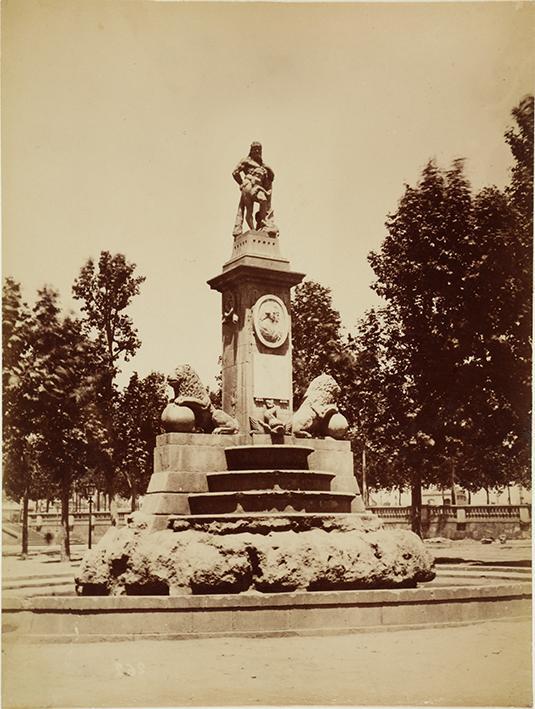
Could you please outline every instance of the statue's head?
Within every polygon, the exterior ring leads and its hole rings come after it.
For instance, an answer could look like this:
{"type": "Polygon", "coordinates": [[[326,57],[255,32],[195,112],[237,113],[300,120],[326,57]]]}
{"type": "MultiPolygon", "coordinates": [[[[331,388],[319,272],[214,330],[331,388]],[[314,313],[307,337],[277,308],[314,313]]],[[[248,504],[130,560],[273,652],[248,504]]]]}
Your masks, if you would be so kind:
{"type": "Polygon", "coordinates": [[[249,156],[255,160],[261,162],[262,160],[262,147],[261,143],[256,141],[252,142],[250,147],[249,156]]]}

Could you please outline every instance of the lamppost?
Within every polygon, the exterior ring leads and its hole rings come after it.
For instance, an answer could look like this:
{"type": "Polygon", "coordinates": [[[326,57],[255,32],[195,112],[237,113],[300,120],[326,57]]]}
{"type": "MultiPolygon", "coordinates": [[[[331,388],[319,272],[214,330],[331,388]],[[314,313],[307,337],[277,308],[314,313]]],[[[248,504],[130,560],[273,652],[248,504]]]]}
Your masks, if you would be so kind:
{"type": "Polygon", "coordinates": [[[92,517],[93,495],[95,489],[93,485],[89,484],[85,486],[85,496],[88,501],[88,549],[91,549],[92,545],[92,517]]]}

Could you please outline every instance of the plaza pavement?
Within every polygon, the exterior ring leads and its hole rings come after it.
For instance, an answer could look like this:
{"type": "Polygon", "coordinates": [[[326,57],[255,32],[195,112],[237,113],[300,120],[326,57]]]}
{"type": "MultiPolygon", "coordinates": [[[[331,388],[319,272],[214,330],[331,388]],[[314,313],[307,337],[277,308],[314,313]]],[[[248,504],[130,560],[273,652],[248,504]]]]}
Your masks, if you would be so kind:
{"type": "Polygon", "coordinates": [[[5,641],[3,649],[3,705],[4,709],[80,707],[148,707],[234,705],[495,706],[531,706],[531,624],[527,621],[501,621],[463,626],[336,636],[268,638],[220,638],[196,640],[81,643],[32,645],[5,641]]]}

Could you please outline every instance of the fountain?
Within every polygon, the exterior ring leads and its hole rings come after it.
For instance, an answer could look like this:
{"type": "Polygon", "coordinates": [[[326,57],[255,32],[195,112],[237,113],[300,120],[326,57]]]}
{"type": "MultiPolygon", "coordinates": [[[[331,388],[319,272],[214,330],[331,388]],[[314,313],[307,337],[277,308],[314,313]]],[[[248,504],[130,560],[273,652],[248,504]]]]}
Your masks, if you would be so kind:
{"type": "Polygon", "coordinates": [[[140,512],[132,515],[126,528],[110,530],[96,548],[86,555],[76,582],[80,595],[193,594],[240,593],[252,590],[270,592],[394,588],[407,588],[434,578],[432,558],[417,535],[405,530],[386,530],[377,517],[365,510],[354,473],[350,442],[344,439],[348,426],[336,403],[341,389],[332,377],[324,373],[311,381],[301,406],[294,412],[292,399],[291,290],[305,275],[293,271],[282,254],[271,207],[272,171],[265,167],[255,143],[250,156],[240,163],[233,176],[241,178],[242,190],[231,256],[218,275],[207,283],[221,294],[222,362],[222,409],[214,408],[196,372],[190,365],[179,365],[168,379],[174,393],[161,418],[165,432],[157,438],[152,476],[140,512]],[[260,205],[254,228],[241,232],[243,217],[254,227],[251,209],[264,193],[269,197],[269,210],[260,205]]]}

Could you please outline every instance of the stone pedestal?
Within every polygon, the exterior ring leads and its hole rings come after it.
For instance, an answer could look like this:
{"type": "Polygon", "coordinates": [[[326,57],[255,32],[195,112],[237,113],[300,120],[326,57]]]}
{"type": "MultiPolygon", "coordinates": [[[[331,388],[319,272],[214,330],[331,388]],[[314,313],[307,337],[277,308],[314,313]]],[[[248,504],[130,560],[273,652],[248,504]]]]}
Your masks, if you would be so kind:
{"type": "MultiPolygon", "coordinates": [[[[154,469],[140,510],[151,517],[151,530],[166,529],[170,515],[183,515],[192,513],[188,496],[209,492],[207,473],[225,473],[229,468],[224,449],[235,446],[268,446],[272,444],[271,438],[268,434],[237,435],[188,434],[183,433],[166,433],[158,436],[154,453],[154,469]]],[[[309,470],[331,474],[330,492],[351,495],[350,512],[361,512],[365,510],[353,470],[353,461],[349,442],[324,439],[297,439],[291,436],[285,436],[282,443],[286,446],[305,446],[312,449],[307,466],[309,470]]],[[[311,475],[311,490],[313,485],[311,475]]]]}
{"type": "Polygon", "coordinates": [[[223,410],[238,419],[242,432],[249,433],[251,419],[262,419],[267,401],[272,400],[279,411],[278,417],[285,422],[292,415],[292,358],[291,354],[290,289],[302,281],[304,274],[291,271],[289,261],[280,256],[279,239],[263,232],[249,231],[235,239],[231,259],[223,265],[222,273],[209,281],[210,287],[222,293],[222,382],[223,410]]]}

